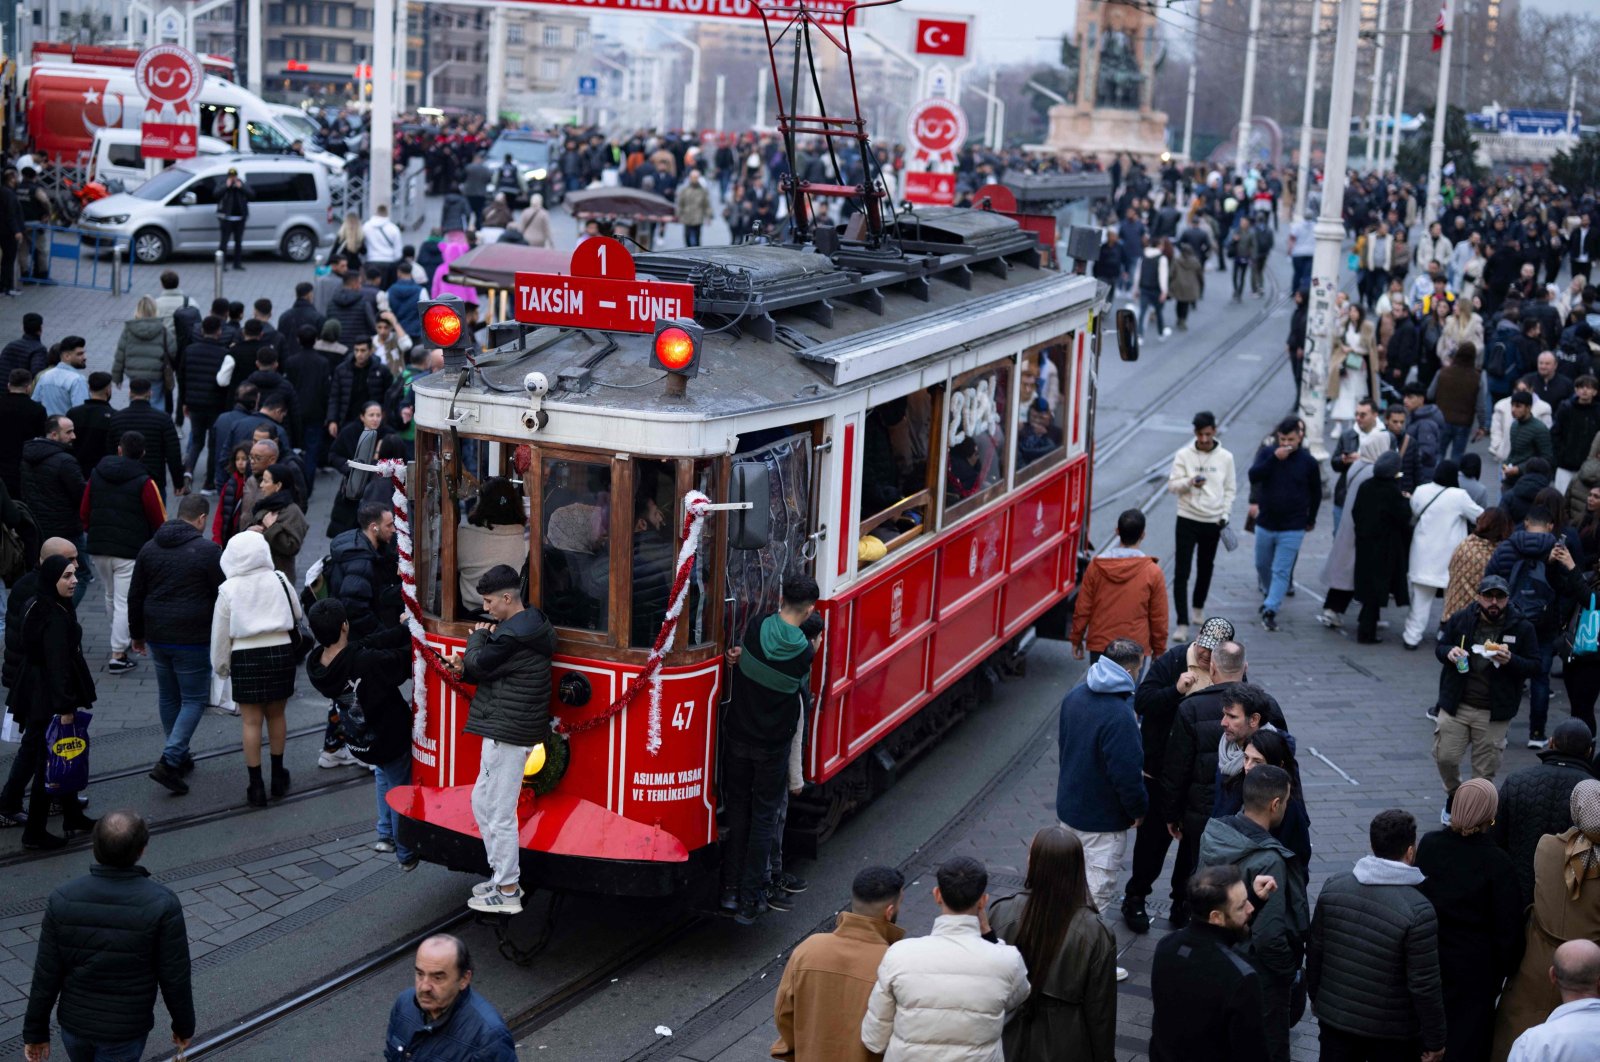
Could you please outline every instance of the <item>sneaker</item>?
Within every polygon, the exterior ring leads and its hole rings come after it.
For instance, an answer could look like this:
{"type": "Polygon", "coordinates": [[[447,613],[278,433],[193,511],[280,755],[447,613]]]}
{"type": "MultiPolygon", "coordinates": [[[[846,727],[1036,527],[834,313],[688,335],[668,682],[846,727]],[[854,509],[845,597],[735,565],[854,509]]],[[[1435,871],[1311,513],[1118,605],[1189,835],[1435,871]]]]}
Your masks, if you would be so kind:
{"type": "Polygon", "coordinates": [[[1171,335],[1173,330],[1170,326],[1163,329],[1161,333],[1162,337],[1167,337],[1171,335]]]}
{"type": "Polygon", "coordinates": [[[749,926],[755,924],[761,913],[761,909],[754,905],[741,905],[734,916],[734,920],[738,925],[749,926]]]}
{"type": "Polygon", "coordinates": [[[22,842],[22,849],[29,851],[40,851],[57,850],[66,846],[67,842],[66,838],[46,832],[32,837],[28,836],[25,831],[22,842]]]}
{"type": "Polygon", "coordinates": [[[1286,595],[1291,598],[1296,596],[1296,589],[1294,584],[1292,581],[1287,588],[1286,595]]]}
{"type": "Polygon", "coordinates": [[[737,912],[739,908],[737,889],[731,888],[722,891],[719,901],[719,907],[722,911],[732,914],[737,912]]]}
{"type": "Polygon", "coordinates": [[[0,812],[0,829],[26,826],[28,818],[25,812],[19,811],[13,812],[0,812]]]}
{"type": "Polygon", "coordinates": [[[386,854],[395,852],[395,845],[391,840],[381,839],[372,845],[372,851],[386,854]]]}
{"type": "Polygon", "coordinates": [[[767,905],[770,909],[782,912],[787,912],[793,909],[793,901],[780,885],[772,885],[767,888],[765,896],[767,905]]]}
{"type": "Polygon", "coordinates": [[[136,669],[137,662],[127,657],[119,658],[114,657],[107,663],[107,671],[114,675],[121,675],[136,669]]]}
{"type": "Polygon", "coordinates": [[[1527,748],[1538,751],[1543,750],[1548,747],[1548,741],[1543,731],[1531,731],[1527,743],[1527,748]]]}
{"type": "Polygon", "coordinates": [[[806,880],[788,872],[783,872],[776,884],[785,892],[789,894],[799,894],[807,891],[808,885],[806,880]]]}
{"type": "Polygon", "coordinates": [[[1343,615],[1330,609],[1324,608],[1317,615],[1317,621],[1324,626],[1330,629],[1337,629],[1343,626],[1344,619],[1343,615]]]}
{"type": "Polygon", "coordinates": [[[1262,612],[1262,622],[1264,629],[1270,632],[1275,632],[1279,630],[1276,617],[1276,612],[1269,610],[1262,612]]]}
{"type": "Polygon", "coordinates": [[[1408,651],[1417,651],[1420,647],[1420,643],[1414,643],[1407,641],[1402,637],[1402,646],[1408,651]]]}
{"type": "Polygon", "coordinates": [[[1151,927],[1151,921],[1142,899],[1125,898],[1121,907],[1122,916],[1125,923],[1133,933],[1142,935],[1148,933],[1151,927]]]}
{"type": "Polygon", "coordinates": [[[468,907],[473,910],[484,913],[502,915],[511,915],[520,914],[523,909],[522,903],[525,893],[520,887],[513,894],[506,894],[498,888],[486,895],[474,895],[468,902],[468,907]]]}
{"type": "Polygon", "coordinates": [[[492,892],[497,891],[497,887],[492,881],[486,881],[475,884],[471,890],[471,895],[475,897],[482,897],[487,896],[492,892]]]}
{"type": "Polygon", "coordinates": [[[1448,808],[1441,808],[1440,818],[1441,824],[1447,827],[1451,825],[1451,815],[1448,808]]]}
{"type": "Polygon", "coordinates": [[[163,760],[159,760],[147,776],[176,795],[186,795],[189,791],[189,785],[183,780],[181,769],[170,766],[163,760]]]}
{"type": "Polygon", "coordinates": [[[1169,641],[1173,644],[1186,643],[1189,639],[1189,628],[1187,624],[1178,624],[1173,629],[1169,641]]]}
{"type": "Polygon", "coordinates": [[[1115,978],[1117,982],[1124,982],[1128,980],[1130,975],[1128,969],[1119,966],[1115,968],[1115,978]]]}
{"type": "Polygon", "coordinates": [[[420,861],[418,856],[413,856],[408,860],[399,863],[401,871],[408,872],[414,871],[418,866],[420,861]]]}
{"type": "Polygon", "coordinates": [[[318,764],[319,768],[331,769],[346,766],[367,767],[354,758],[347,747],[342,747],[334,752],[329,752],[325,750],[319,754],[318,764]]]}

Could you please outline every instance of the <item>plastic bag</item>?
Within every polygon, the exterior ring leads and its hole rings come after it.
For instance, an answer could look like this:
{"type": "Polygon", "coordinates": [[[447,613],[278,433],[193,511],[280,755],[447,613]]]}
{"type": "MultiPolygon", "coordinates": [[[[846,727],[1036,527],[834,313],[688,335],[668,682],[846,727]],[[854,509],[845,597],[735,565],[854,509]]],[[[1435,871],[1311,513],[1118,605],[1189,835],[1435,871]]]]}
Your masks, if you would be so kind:
{"type": "Polygon", "coordinates": [[[75,793],[80,792],[87,787],[89,778],[89,726],[92,720],[92,712],[80,708],[73,715],[73,723],[63,724],[59,715],[52,716],[46,730],[45,787],[52,794],[75,793]]]}
{"type": "Polygon", "coordinates": [[[1588,606],[1580,612],[1572,638],[1572,656],[1593,654],[1600,650],[1600,611],[1596,607],[1596,595],[1591,593],[1588,606]]]}

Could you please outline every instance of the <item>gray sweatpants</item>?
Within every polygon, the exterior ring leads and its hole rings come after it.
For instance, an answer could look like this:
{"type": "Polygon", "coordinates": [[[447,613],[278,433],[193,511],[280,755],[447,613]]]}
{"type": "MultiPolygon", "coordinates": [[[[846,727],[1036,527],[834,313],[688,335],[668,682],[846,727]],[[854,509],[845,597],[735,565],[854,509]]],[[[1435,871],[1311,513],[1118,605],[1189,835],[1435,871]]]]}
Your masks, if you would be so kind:
{"type": "Polygon", "coordinates": [[[517,884],[520,878],[517,807],[524,767],[530,748],[485,739],[482,748],[480,771],[472,792],[472,810],[486,849],[487,859],[492,869],[491,883],[500,886],[517,884]]]}

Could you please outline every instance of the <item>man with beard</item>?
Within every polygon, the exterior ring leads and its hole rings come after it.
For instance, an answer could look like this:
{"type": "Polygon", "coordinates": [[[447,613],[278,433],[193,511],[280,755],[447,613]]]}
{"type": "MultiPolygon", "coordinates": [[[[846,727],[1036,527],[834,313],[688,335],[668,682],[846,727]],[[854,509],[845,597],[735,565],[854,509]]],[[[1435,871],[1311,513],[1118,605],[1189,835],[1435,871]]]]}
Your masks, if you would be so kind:
{"type": "Polygon", "coordinates": [[[1208,866],[1189,878],[1186,891],[1192,919],[1184,929],[1166,935],[1157,945],[1151,973],[1152,1031],[1148,1054],[1151,1062],[1264,1062],[1268,1055],[1263,1034],[1259,976],[1246,958],[1234,951],[1234,946],[1248,938],[1252,893],[1269,896],[1277,886],[1271,877],[1258,878],[1249,889],[1235,865],[1208,866]]]}
{"type": "Polygon", "coordinates": [[[1442,665],[1434,749],[1435,761],[1448,796],[1440,821],[1449,825],[1449,800],[1461,783],[1460,759],[1470,746],[1473,776],[1493,780],[1500,767],[1508,724],[1518,711],[1523,683],[1542,672],[1535,627],[1510,604],[1508,582],[1499,575],[1486,575],[1479,584],[1477,601],[1447,618],[1435,653],[1442,665]]]}

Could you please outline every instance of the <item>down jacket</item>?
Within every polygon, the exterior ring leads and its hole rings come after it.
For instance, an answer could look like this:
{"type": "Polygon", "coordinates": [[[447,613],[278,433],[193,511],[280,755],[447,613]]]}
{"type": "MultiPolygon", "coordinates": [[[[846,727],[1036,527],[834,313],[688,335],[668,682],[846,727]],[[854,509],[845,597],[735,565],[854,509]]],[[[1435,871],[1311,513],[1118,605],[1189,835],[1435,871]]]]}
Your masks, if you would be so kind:
{"type": "Polygon", "coordinates": [[[168,328],[168,322],[159,317],[133,319],[126,322],[118,342],[112,369],[113,383],[120,388],[125,379],[144,379],[156,385],[164,385],[170,359],[175,353],[168,328]]]}
{"type": "Polygon", "coordinates": [[[231,538],[222,554],[221,567],[226,579],[219,589],[210,638],[212,667],[219,677],[227,677],[231,669],[232,651],[290,644],[290,632],[303,618],[298,600],[281,574],[275,570],[266,540],[258,532],[242,531],[231,538]]]}
{"type": "Polygon", "coordinates": [[[60,537],[76,543],[83,530],[79,512],[85,485],[85,475],[72,450],[64,444],[44,437],[27,440],[22,448],[20,500],[27,504],[43,538],[60,537]]]}
{"type": "Polygon", "coordinates": [[[332,566],[324,572],[331,593],[339,599],[345,608],[352,639],[363,638],[383,627],[382,612],[385,592],[397,583],[394,561],[378,553],[360,528],[342,532],[330,543],[329,552],[332,566]]]}
{"type": "Polygon", "coordinates": [[[409,702],[399,690],[411,676],[412,656],[409,630],[398,624],[359,641],[352,641],[330,662],[324,665],[322,648],[312,649],[306,661],[307,674],[317,692],[344,705],[354,703],[360,710],[365,725],[359,729],[346,723],[344,730],[347,745],[355,757],[365,763],[380,766],[390,764],[405,753],[410,743],[412,716],[409,702]]]}
{"type": "Polygon", "coordinates": [[[1201,682],[1191,693],[1197,693],[1211,684],[1208,669],[1197,664],[1191,667],[1190,660],[1195,647],[1193,642],[1169,648],[1153,659],[1135,692],[1133,706],[1139,719],[1144,752],[1144,773],[1152,780],[1159,781],[1164,764],[1166,747],[1178,709],[1185,696],[1177,690],[1178,679],[1187,671],[1194,670],[1201,682]]]}
{"type": "Polygon", "coordinates": [[[989,943],[980,934],[977,917],[972,915],[940,915],[928,936],[904,939],[891,946],[880,965],[861,1028],[861,1040],[869,1050],[884,1052],[884,1062],[1003,1062],[1002,1035],[1007,1016],[1026,1001],[1032,991],[1021,952],[1009,945],[989,943]]]}
{"type": "Polygon", "coordinates": [[[537,608],[528,607],[489,631],[475,630],[469,637],[462,663],[462,679],[476,686],[465,731],[488,739],[519,747],[529,747],[546,742],[550,735],[551,658],[556,648],[554,628],[537,608]]]}
{"type": "MultiPolygon", "coordinates": [[[[1184,829],[1202,829],[1213,808],[1219,744],[1223,733],[1221,723],[1224,707],[1225,683],[1188,695],[1180,704],[1168,739],[1162,773],[1165,822],[1182,824],[1184,829]]],[[[1278,704],[1269,694],[1270,711],[1265,720],[1281,731],[1290,730],[1278,704]]]]}
{"type": "Polygon", "coordinates": [[[59,998],[59,1025],[82,1038],[104,1044],[143,1038],[154,1027],[153,1009],[158,988],[172,1019],[172,1033],[187,1040],[196,1030],[185,919],[181,903],[170,889],[152,880],[144,867],[117,868],[96,864],[87,875],[65,883],[50,894],[43,918],[23,1031],[27,1044],[50,1042],[50,1013],[59,998]]]}
{"type": "Polygon", "coordinates": [[[1506,778],[1501,788],[1498,811],[1492,829],[1494,840],[1510,854],[1518,878],[1522,905],[1532,904],[1534,892],[1534,856],[1540,837],[1560,833],[1572,827],[1570,805],[1571,793],[1578,782],[1595,777],[1591,765],[1583,759],[1551,749],[1538,754],[1542,763],[1517,770],[1506,778]]]}
{"type": "Polygon", "coordinates": [[[1241,814],[1212,819],[1206,826],[1198,848],[1199,866],[1232,865],[1239,869],[1247,885],[1263,874],[1271,875],[1280,886],[1256,908],[1246,951],[1257,967],[1284,982],[1290,981],[1300,965],[1310,918],[1305,873],[1297,866],[1295,853],[1258,824],[1241,814]]]}
{"type": "Polygon", "coordinates": [[[211,616],[223,576],[220,564],[222,549],[187,522],[175,518],[163,524],[139,552],[128,590],[127,613],[130,636],[136,641],[151,640],[164,645],[206,646],[210,643],[211,616]]]}
{"type": "Polygon", "coordinates": [[[1439,965],[1437,916],[1432,905],[1416,887],[1423,875],[1412,868],[1370,856],[1358,861],[1355,872],[1337,874],[1324,884],[1314,911],[1308,940],[1306,974],[1308,991],[1321,1025],[1356,1035],[1395,1040],[1420,1040],[1425,1052],[1445,1046],[1445,1017],[1439,965]]]}
{"type": "Polygon", "coordinates": [[[468,985],[439,1022],[429,1022],[417,1004],[414,990],[408,988],[400,993],[391,1008],[383,1057],[388,1062],[516,1062],[517,1055],[512,1035],[492,1005],[468,985]]]}
{"type": "MultiPolygon", "coordinates": [[[[381,402],[393,380],[392,374],[379,356],[371,356],[364,370],[356,366],[353,353],[342,360],[333,371],[324,424],[333,423],[343,425],[350,421],[358,419],[360,410],[350,408],[353,399],[355,374],[361,371],[366,372],[366,391],[368,400],[381,402]]],[[[342,341],[351,342],[346,336],[342,341]]]]}

